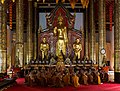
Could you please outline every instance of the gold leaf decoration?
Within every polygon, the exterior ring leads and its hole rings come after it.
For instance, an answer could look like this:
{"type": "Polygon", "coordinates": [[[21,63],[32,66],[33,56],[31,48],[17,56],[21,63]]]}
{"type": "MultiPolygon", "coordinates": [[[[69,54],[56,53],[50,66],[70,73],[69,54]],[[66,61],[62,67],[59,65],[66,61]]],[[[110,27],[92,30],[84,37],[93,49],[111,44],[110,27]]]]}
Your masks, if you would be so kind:
{"type": "Polygon", "coordinates": [[[62,3],[66,2],[64,1],[66,0],[62,0],[62,3]]]}
{"type": "Polygon", "coordinates": [[[77,0],[69,0],[72,8],[73,10],[75,8],[75,4],[79,1],[77,0]]]}
{"type": "Polygon", "coordinates": [[[4,2],[4,0],[1,0],[2,5],[4,2]]]}
{"type": "Polygon", "coordinates": [[[59,1],[60,0],[56,0],[57,5],[59,1]]]}
{"type": "Polygon", "coordinates": [[[82,3],[83,8],[88,8],[89,0],[81,0],[81,5],[82,3]]]}

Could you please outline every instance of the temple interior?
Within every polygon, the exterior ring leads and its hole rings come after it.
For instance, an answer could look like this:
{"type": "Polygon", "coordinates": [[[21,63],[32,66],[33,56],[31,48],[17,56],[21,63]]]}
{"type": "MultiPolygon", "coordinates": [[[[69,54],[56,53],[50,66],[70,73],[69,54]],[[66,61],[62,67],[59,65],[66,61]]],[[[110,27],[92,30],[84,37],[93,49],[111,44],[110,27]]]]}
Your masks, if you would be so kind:
{"type": "Polygon", "coordinates": [[[80,83],[85,85],[92,84],[100,84],[106,82],[111,82],[120,83],[120,34],[120,4],[120,0],[1,0],[0,5],[0,79],[2,79],[6,76],[9,78],[24,78],[27,85],[32,86],[36,84],[36,83],[41,86],[45,86],[47,84],[48,87],[62,87],[73,83],[73,87],[78,87],[80,83]],[[58,80],[58,84],[55,84],[55,80],[51,83],[49,82],[56,79],[54,77],[55,75],[58,80]],[[74,79],[73,82],[68,78],[74,79]],[[45,77],[48,75],[50,77],[45,77]],[[69,81],[65,79],[69,79],[69,81]]]}

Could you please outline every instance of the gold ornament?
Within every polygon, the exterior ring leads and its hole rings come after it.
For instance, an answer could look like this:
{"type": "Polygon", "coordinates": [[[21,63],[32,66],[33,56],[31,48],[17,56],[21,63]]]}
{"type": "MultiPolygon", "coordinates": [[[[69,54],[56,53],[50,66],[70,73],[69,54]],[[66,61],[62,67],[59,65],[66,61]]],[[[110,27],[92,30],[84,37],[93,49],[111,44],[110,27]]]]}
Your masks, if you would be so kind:
{"type": "Polygon", "coordinates": [[[11,0],[14,2],[15,2],[15,0],[11,0]]]}
{"type": "Polygon", "coordinates": [[[66,0],[62,0],[62,3],[66,2],[64,1],[66,0]]]}
{"type": "Polygon", "coordinates": [[[57,5],[59,1],[60,0],[56,0],[57,5]]]}
{"type": "Polygon", "coordinates": [[[1,0],[1,3],[4,4],[4,1],[6,0],[1,0]]]}

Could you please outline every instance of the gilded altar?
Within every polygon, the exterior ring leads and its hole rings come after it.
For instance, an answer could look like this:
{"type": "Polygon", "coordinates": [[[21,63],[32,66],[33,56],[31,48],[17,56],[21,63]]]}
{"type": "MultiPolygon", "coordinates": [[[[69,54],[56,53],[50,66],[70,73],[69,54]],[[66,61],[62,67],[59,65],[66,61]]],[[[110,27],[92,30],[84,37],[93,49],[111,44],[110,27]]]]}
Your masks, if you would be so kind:
{"type": "MultiPolygon", "coordinates": [[[[43,38],[46,38],[47,42],[49,45],[49,49],[48,54],[52,55],[53,56],[59,56],[63,54],[66,57],[70,56],[74,56],[74,54],[73,45],[76,39],[78,38],[81,40],[79,41],[83,41],[82,36],[82,32],[81,30],[77,31],[75,31],[74,27],[75,19],[75,15],[72,15],[62,4],[58,4],[55,9],[52,10],[49,15],[47,13],[46,16],[46,20],[47,26],[46,31],[43,31],[41,27],[39,30],[38,37],[38,48],[39,46],[38,50],[40,57],[41,55],[40,49],[40,45],[42,42],[43,38]],[[62,19],[62,24],[60,24],[60,23],[62,19]],[[64,34],[63,32],[64,30],[64,34]]],[[[84,43],[85,42],[81,42],[81,44],[84,45],[84,43]]]]}

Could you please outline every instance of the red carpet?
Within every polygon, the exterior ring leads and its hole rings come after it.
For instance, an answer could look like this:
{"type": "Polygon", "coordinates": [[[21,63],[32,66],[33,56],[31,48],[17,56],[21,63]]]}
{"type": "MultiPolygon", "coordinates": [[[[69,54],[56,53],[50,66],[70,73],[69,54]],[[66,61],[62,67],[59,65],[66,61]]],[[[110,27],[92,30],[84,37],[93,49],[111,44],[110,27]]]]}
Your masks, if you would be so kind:
{"type": "Polygon", "coordinates": [[[6,90],[3,91],[120,91],[120,84],[111,83],[107,83],[99,85],[87,85],[89,86],[80,85],[80,87],[78,88],[71,87],[57,88],[51,88],[47,87],[47,88],[34,87],[30,87],[23,85],[24,79],[22,78],[18,79],[17,78],[17,82],[18,84],[14,86],[9,88],[6,90]]]}

